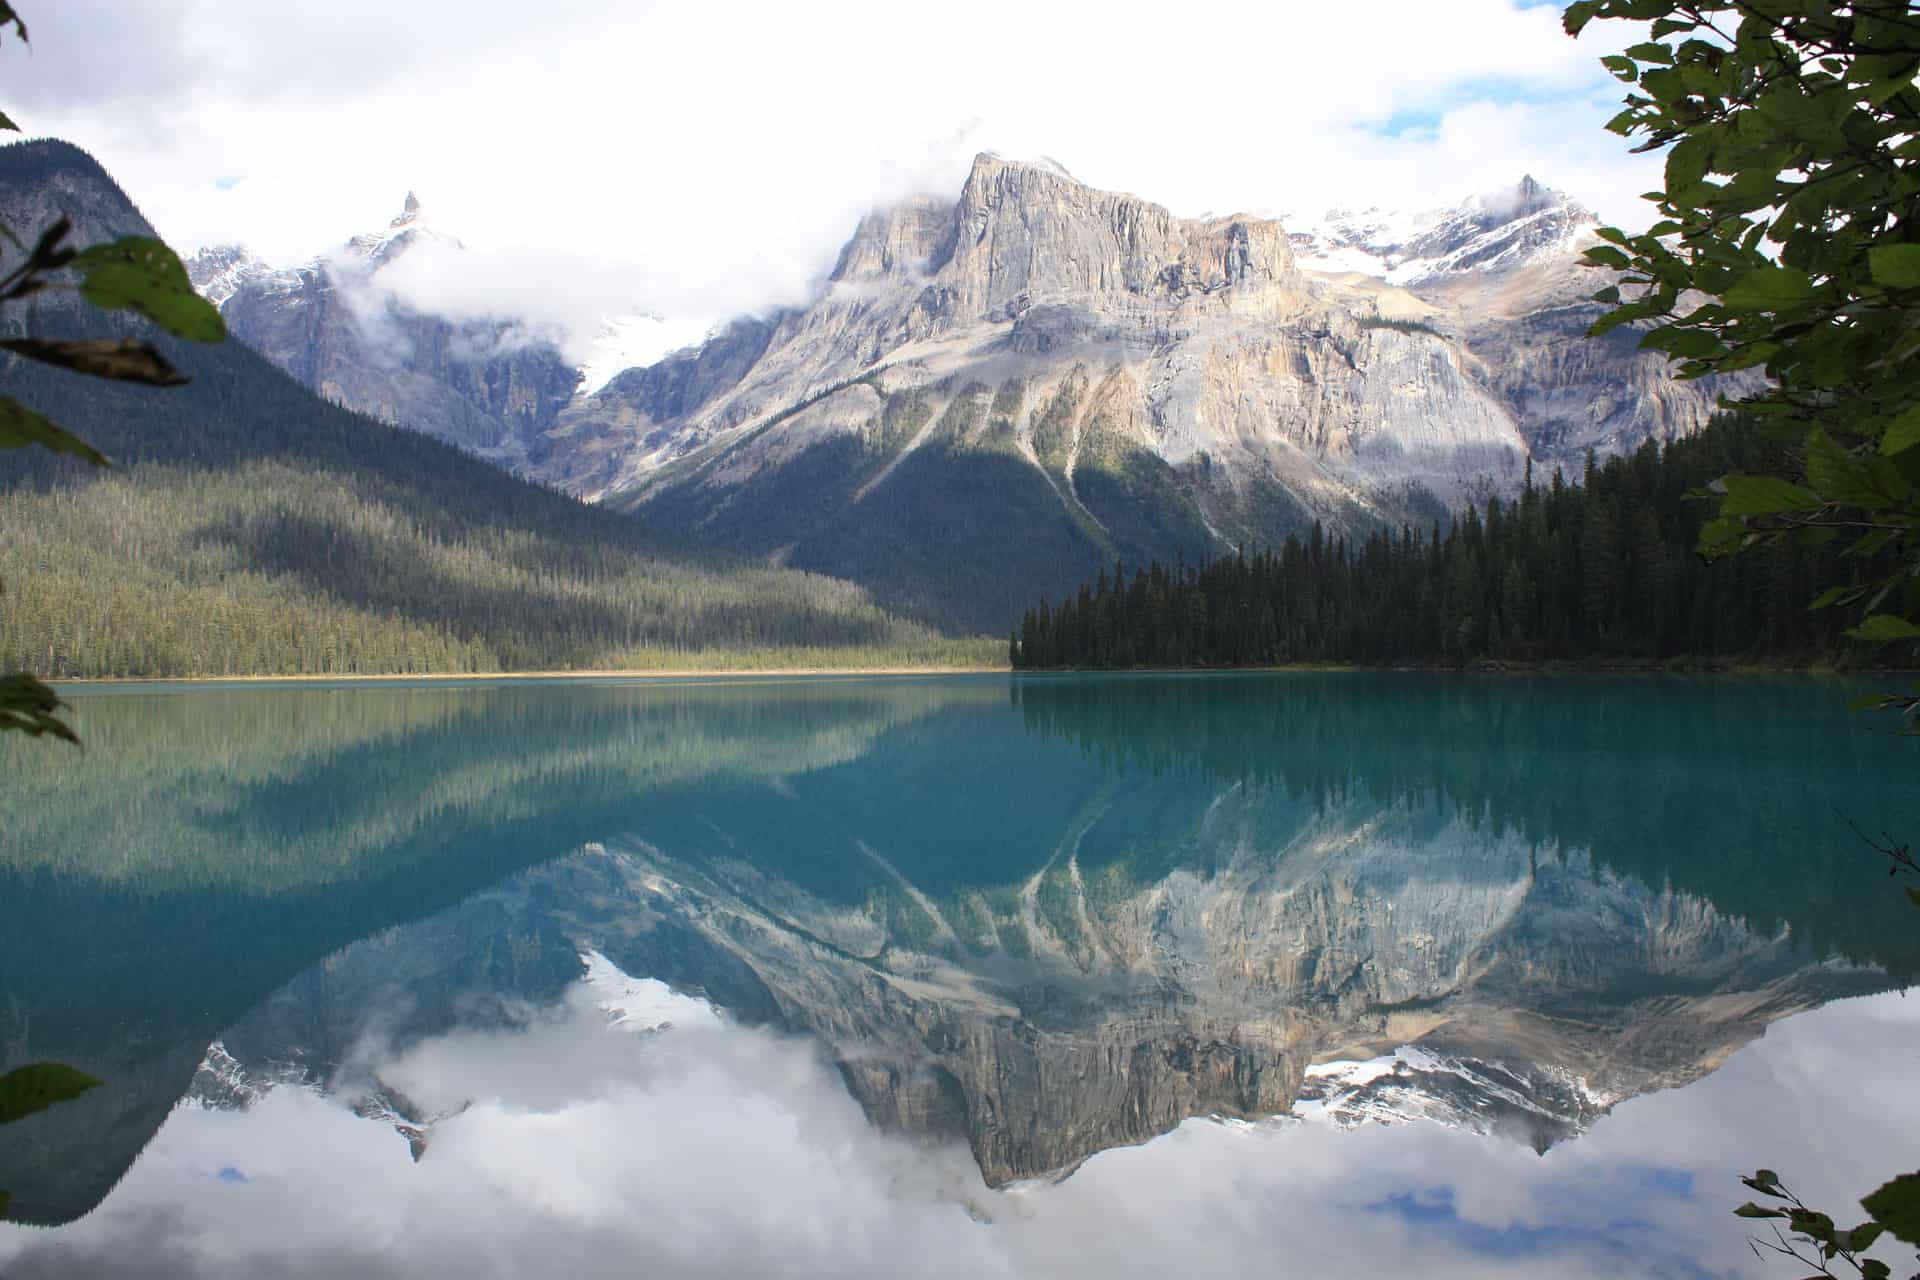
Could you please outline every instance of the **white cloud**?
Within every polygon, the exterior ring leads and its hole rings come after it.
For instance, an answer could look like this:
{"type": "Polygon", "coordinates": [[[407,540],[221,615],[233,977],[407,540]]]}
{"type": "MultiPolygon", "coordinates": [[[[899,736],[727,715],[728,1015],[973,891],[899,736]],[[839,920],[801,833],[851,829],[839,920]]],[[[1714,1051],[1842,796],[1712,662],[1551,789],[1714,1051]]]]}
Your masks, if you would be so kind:
{"type": "Polygon", "coordinates": [[[1737,1176],[1764,1163],[1780,1168],[1809,1200],[1838,1210],[1904,1165],[1920,1135],[1920,1113],[1906,1105],[1920,1006],[1895,994],[1845,1002],[1780,1023],[1704,1082],[1626,1102],[1584,1136],[1547,1153],[1424,1124],[1344,1132],[1297,1122],[1229,1128],[1197,1120],[1148,1145],[1100,1154],[1064,1183],[1008,1193],[984,1189],[964,1150],[921,1148],[872,1130],[830,1067],[805,1043],[698,1019],[654,1036],[616,1033],[580,986],[560,1011],[516,1032],[453,1034],[415,1046],[382,1072],[428,1105],[474,1104],[438,1127],[420,1164],[390,1128],[298,1090],[281,1090],[246,1114],[180,1109],[99,1211],[59,1231],[0,1227],[0,1264],[14,1280],[55,1275],[297,1275],[1054,1276],[1089,1280],[1281,1271],[1293,1275],[1568,1276],[1733,1274],[1748,1263],[1737,1176]]]}
{"type": "Polygon", "coordinates": [[[805,297],[865,208],[911,191],[954,192],[975,150],[1058,157],[1092,184],[1135,191],[1184,213],[1236,209],[1317,213],[1330,202],[1430,203],[1534,174],[1627,221],[1654,170],[1600,128],[1618,95],[1595,61],[1611,31],[1566,39],[1553,5],[1517,9],[1505,0],[1412,0],[1363,6],[1235,4],[1168,9],[1145,0],[1101,4],[984,0],[965,9],[856,0],[828,5],[728,3],[546,4],[346,1],[320,6],[258,0],[40,1],[31,54],[7,44],[8,102],[28,128],[67,136],[98,153],[164,233],[183,247],[237,239],[277,262],[314,256],[353,231],[381,226],[411,187],[477,252],[469,290],[537,300],[575,329],[620,298],[676,316],[715,318],[805,297]]]}

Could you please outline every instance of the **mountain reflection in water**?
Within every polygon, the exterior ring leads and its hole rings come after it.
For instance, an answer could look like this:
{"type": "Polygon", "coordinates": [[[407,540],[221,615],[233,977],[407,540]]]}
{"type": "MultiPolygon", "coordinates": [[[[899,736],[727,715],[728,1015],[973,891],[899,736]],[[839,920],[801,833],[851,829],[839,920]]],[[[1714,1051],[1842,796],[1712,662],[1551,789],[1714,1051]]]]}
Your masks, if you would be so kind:
{"type": "MultiPolygon", "coordinates": [[[[1831,681],[1291,676],[1030,680],[977,679],[140,692],[79,697],[85,758],[6,743],[0,896],[5,1065],[53,1057],[94,1070],[110,1087],[8,1130],[0,1173],[23,1217],[65,1222],[98,1204],[164,1122],[189,1147],[238,1117],[172,1109],[184,1095],[295,1127],[343,1124],[433,1162],[491,1167],[472,1145],[514,1116],[578,1111],[576,1023],[601,1036],[605,1015],[582,1013],[582,958],[716,1005],[722,1020],[604,1049],[684,1083],[743,1054],[786,1066],[780,1082],[714,1079],[715,1096],[771,1098],[776,1114],[822,1124],[910,1185],[934,1219],[958,1204],[999,1222],[1013,1203],[986,1188],[1071,1171],[1096,1153],[1170,1132],[1190,1118],[1311,1112],[1333,1124],[1259,1137],[1351,1167],[1321,1133],[1368,1118],[1431,1115],[1457,1130],[1520,1140],[1497,1149],[1532,1160],[1626,1099],[1699,1080],[1779,1017],[1904,983],[1920,958],[1883,870],[1836,815],[1894,830],[1919,798],[1909,743],[1866,734],[1831,681]],[[460,1067],[462,1044],[519,1061],[519,1085],[460,1067]],[[372,1119],[354,1117],[275,1081],[323,1084],[372,1119]]],[[[1412,1230],[1472,1216],[1419,1186],[1372,1207],[1412,1230]]],[[[583,1179],[554,1152],[526,1167],[552,1194],[583,1179]]],[[[740,1136],[712,1158],[750,1165],[761,1137],[740,1136]]],[[[618,1197],[623,1169],[587,1198],[618,1197]]]]}

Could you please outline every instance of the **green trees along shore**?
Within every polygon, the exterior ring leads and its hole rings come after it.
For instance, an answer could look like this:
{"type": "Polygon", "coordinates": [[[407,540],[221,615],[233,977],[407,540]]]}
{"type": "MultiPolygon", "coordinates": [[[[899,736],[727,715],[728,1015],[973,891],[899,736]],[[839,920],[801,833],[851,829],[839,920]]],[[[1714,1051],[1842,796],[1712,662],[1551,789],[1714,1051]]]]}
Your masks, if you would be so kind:
{"type": "Polygon", "coordinates": [[[1009,648],[1015,667],[1255,666],[1300,663],[1454,665],[1480,658],[1587,663],[1699,662],[1794,666],[1829,661],[1854,649],[1841,614],[1804,607],[1821,585],[1876,573],[1876,560],[1842,557],[1835,546],[1778,542],[1757,554],[1710,565],[1694,552],[1711,505],[1692,495],[1718,475],[1773,466],[1779,449],[1749,419],[1725,417],[1693,436],[1588,465],[1582,477],[1529,481],[1519,498],[1468,509],[1448,528],[1381,530],[1352,541],[1320,532],[1198,566],[1117,567],[1070,599],[1029,609],[1009,648]]]}

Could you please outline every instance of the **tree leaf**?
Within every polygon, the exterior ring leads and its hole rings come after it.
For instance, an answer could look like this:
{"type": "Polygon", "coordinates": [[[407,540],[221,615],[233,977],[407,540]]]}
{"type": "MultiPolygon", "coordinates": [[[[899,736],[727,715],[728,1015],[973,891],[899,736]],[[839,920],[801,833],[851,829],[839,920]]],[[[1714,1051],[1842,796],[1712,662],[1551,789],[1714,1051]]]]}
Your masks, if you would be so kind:
{"type": "Polygon", "coordinates": [[[1920,288],[1920,244],[1898,244],[1871,248],[1868,253],[1870,275],[1875,283],[1890,288],[1920,288]]]}
{"type": "Polygon", "coordinates": [[[1725,347],[1722,341],[1706,329],[1668,326],[1650,333],[1641,340],[1641,348],[1665,351],[1675,359],[1706,359],[1725,353],[1725,347]]]}
{"type": "Polygon", "coordinates": [[[1908,1173],[1895,1178],[1862,1200],[1862,1205],[1873,1219],[1896,1237],[1911,1244],[1920,1244],[1920,1173],[1908,1173]]]}
{"type": "Polygon", "coordinates": [[[1782,266],[1768,265],[1743,274],[1726,292],[1722,299],[1727,308],[1744,311],[1776,311],[1802,305],[1813,296],[1812,280],[1805,273],[1782,266]]]}
{"type": "Polygon", "coordinates": [[[1833,587],[1824,591],[1808,605],[1808,611],[1816,611],[1824,609],[1844,599],[1854,590],[1848,587],[1833,587]]]}
{"type": "Polygon", "coordinates": [[[17,448],[37,444],[56,452],[76,454],[96,466],[111,465],[110,460],[88,443],[55,424],[48,418],[8,397],[0,397],[0,448],[17,448]]]}
{"type": "Polygon", "coordinates": [[[62,1063],[42,1062],[22,1066],[0,1077],[0,1125],[11,1123],[61,1102],[72,1100],[103,1082],[62,1063]]]}
{"type": "Polygon", "coordinates": [[[1726,489],[1720,510],[1724,516],[1765,516],[1787,512],[1815,510],[1823,504],[1820,496],[1799,485],[1778,477],[1769,476],[1729,475],[1722,479],[1726,489]]]}
{"type": "Polygon", "coordinates": [[[1845,632],[1848,636],[1871,643],[1887,643],[1901,640],[1920,639],[1920,628],[1905,619],[1890,614],[1876,614],[1867,618],[1859,625],[1845,632]]]}
{"type": "Polygon", "coordinates": [[[1882,438],[1880,452],[1884,455],[1896,455],[1920,444],[1920,406],[1915,406],[1894,419],[1882,438]]]}
{"type": "Polygon", "coordinates": [[[162,241],[149,237],[123,237],[108,244],[90,246],[75,255],[72,264],[82,275],[81,295],[104,309],[132,309],[173,335],[205,343],[223,340],[226,327],[217,309],[194,290],[183,263],[162,241]]]}
{"type": "Polygon", "coordinates": [[[1577,0],[1566,8],[1563,14],[1563,28],[1569,36],[1578,37],[1581,32],[1602,7],[1599,0],[1577,0]]]}
{"type": "Polygon", "coordinates": [[[0,130],[20,132],[20,127],[8,116],[4,112],[0,112],[0,130]]]}
{"type": "Polygon", "coordinates": [[[1783,1218],[1787,1216],[1786,1211],[1770,1208],[1765,1208],[1751,1202],[1747,1202],[1735,1209],[1733,1214],[1746,1218],[1783,1218]]]}
{"type": "Polygon", "coordinates": [[[58,712],[68,705],[59,699],[52,689],[30,675],[17,673],[0,677],[0,731],[21,731],[33,736],[50,735],[78,745],[79,739],[72,729],[58,717],[58,712]]]}
{"type": "Polygon", "coordinates": [[[163,387],[183,385],[188,382],[152,345],[128,339],[87,341],[52,341],[29,338],[0,340],[0,347],[25,357],[81,373],[113,380],[136,382],[163,387]]]}
{"type": "Polygon", "coordinates": [[[1822,429],[1815,427],[1808,432],[1806,444],[1806,477],[1810,486],[1826,500],[1851,505],[1873,507],[1881,504],[1882,498],[1867,467],[1848,450],[1836,442],[1822,429]]]}
{"type": "Polygon", "coordinates": [[[0,0],[0,28],[10,23],[15,27],[19,38],[22,42],[28,42],[28,31],[23,21],[17,14],[6,0],[0,0]]]}
{"type": "Polygon", "coordinates": [[[1885,1225],[1877,1222],[1869,1222],[1855,1227],[1849,1232],[1845,1233],[1845,1246],[1849,1251],[1857,1253],[1869,1248],[1886,1230],[1885,1225]]]}

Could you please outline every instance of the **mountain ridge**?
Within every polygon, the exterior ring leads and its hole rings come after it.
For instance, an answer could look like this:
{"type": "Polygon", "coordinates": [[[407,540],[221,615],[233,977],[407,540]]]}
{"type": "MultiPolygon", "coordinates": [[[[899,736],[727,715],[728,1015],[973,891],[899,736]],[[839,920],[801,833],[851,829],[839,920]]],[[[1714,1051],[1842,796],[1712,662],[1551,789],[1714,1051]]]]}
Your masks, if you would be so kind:
{"type": "MultiPolygon", "coordinates": [[[[418,432],[401,431],[323,401],[241,342],[196,345],[153,334],[143,321],[82,306],[72,294],[50,290],[30,315],[10,314],[7,326],[57,338],[150,337],[191,383],[168,390],[103,382],[5,357],[10,393],[105,451],[118,465],[102,472],[38,450],[9,451],[0,501],[0,666],[53,677],[461,671],[606,667],[645,653],[934,641],[930,631],[886,614],[851,584],[676,554],[646,528],[515,477],[418,432]]],[[[84,151],[60,142],[22,142],[0,149],[0,218],[34,230],[66,215],[82,243],[153,230],[114,180],[84,151]]]]}
{"type": "Polygon", "coordinates": [[[1707,418],[1717,387],[1675,382],[1659,354],[1637,352],[1633,334],[1587,340],[1595,280],[1577,257],[1593,216],[1529,176],[1506,192],[1468,201],[1393,242],[1413,254],[1373,275],[1313,270],[1315,242],[1259,215],[1181,219],[1145,198],[1089,188],[1057,168],[980,155],[953,201],[918,196],[862,218],[811,303],[748,319],[569,404],[533,452],[533,473],[565,490],[641,516],[691,542],[857,579],[896,605],[953,626],[1002,629],[1041,594],[1060,596],[1116,561],[1203,559],[1246,545],[1274,545],[1319,523],[1334,535],[1447,519],[1463,504],[1518,490],[1526,466],[1578,465],[1588,447],[1610,453],[1686,432],[1707,418]],[[872,543],[890,544],[911,569],[875,557],[872,543]]]}

